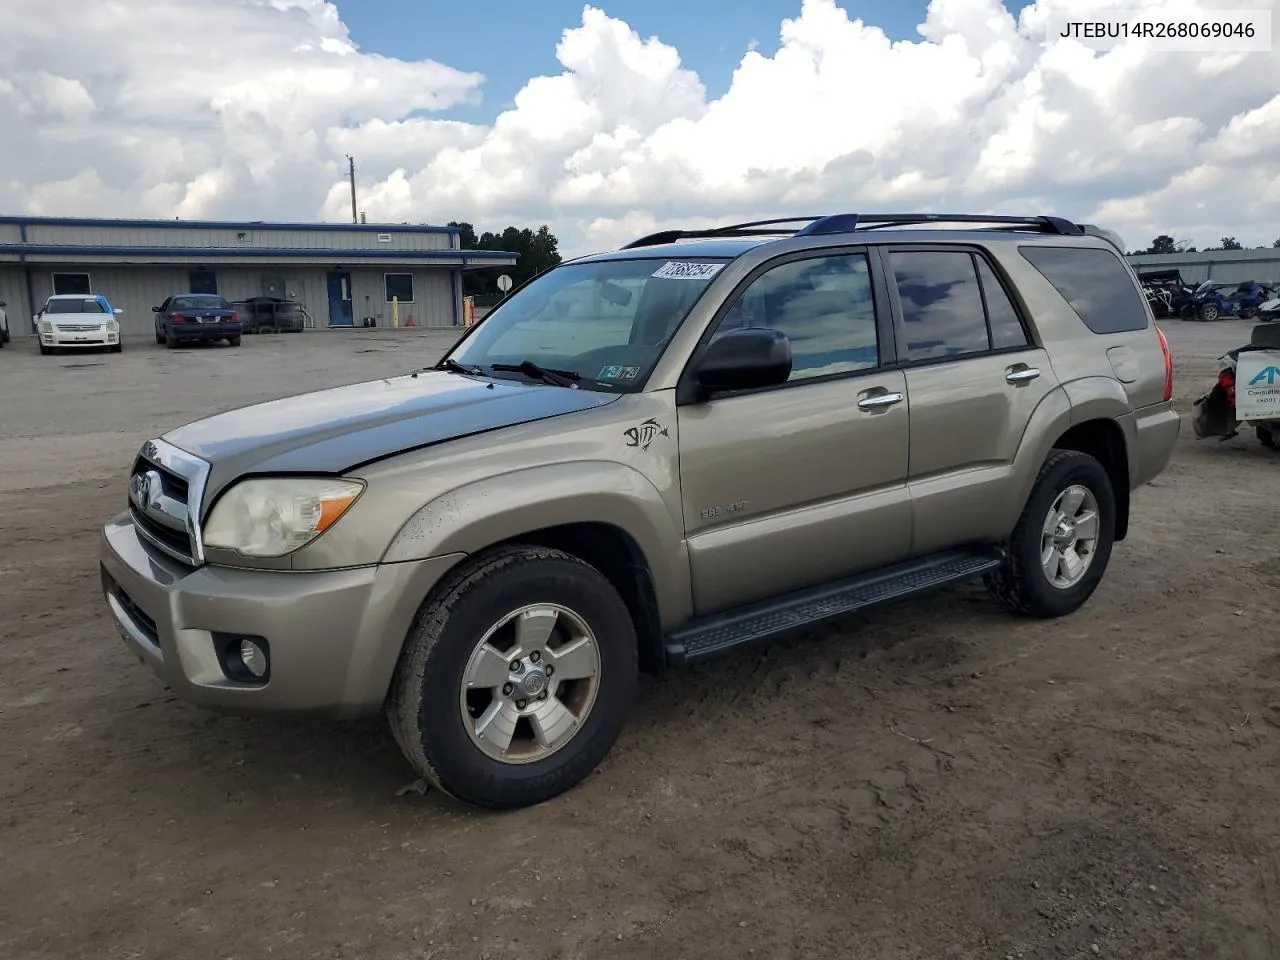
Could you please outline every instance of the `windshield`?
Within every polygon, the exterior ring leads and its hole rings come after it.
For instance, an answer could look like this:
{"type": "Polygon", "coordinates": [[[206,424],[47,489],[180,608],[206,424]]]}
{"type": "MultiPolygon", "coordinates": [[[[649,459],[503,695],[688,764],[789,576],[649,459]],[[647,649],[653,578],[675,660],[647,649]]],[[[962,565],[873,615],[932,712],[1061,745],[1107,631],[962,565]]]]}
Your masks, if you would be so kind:
{"type": "Polygon", "coordinates": [[[98,314],[105,313],[105,309],[98,300],[92,298],[78,299],[55,299],[48,301],[46,312],[50,314],[98,314]]]}
{"type": "Polygon", "coordinates": [[[193,296],[183,296],[175,297],[172,304],[172,309],[228,309],[229,305],[225,299],[216,295],[195,295],[193,296]]]}
{"type": "MultiPolygon", "coordinates": [[[[491,374],[493,365],[516,365],[529,360],[540,367],[576,376],[581,388],[615,391],[636,390],[644,382],[671,337],[725,261],[721,259],[675,260],[644,258],[564,265],[553,269],[522,288],[496,309],[448,358],[455,362],[491,374]]],[[[502,370],[498,375],[520,377],[525,374],[502,370]]]]}

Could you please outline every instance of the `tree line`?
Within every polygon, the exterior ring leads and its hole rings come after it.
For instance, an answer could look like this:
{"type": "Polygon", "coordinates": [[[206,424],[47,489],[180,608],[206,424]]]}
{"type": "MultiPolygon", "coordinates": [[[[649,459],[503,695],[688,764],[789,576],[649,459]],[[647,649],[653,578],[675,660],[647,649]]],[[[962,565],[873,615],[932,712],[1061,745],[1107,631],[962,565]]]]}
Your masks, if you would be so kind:
{"type": "MultiPolygon", "coordinates": [[[[1189,245],[1187,241],[1177,241],[1173,236],[1161,234],[1154,238],[1151,244],[1147,249],[1130,251],[1128,255],[1190,253],[1199,252],[1194,245],[1189,245]]],[[[1242,250],[1247,249],[1233,236],[1221,238],[1220,243],[1216,246],[1205,247],[1205,251],[1242,250]]],[[[1270,248],[1280,248],[1280,237],[1270,244],[1270,248]]],[[[1268,249],[1263,245],[1251,249],[1268,249]]]]}
{"type": "Polygon", "coordinates": [[[464,295],[498,295],[497,278],[504,273],[511,277],[514,287],[559,264],[562,258],[559,252],[557,239],[545,224],[535,229],[509,226],[499,233],[489,232],[478,234],[471,223],[451,221],[448,226],[459,229],[461,249],[506,251],[518,254],[517,262],[514,267],[487,268],[463,272],[464,295]]]}

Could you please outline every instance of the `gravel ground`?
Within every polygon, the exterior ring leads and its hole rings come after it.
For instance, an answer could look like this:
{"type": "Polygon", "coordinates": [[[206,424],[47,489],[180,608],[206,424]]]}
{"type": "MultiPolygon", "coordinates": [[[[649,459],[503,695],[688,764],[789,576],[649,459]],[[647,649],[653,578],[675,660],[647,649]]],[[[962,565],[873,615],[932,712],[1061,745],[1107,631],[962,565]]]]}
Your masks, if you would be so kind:
{"type": "MultiPolygon", "coordinates": [[[[140,442],[180,422],[241,404],[397,372],[434,361],[452,334],[363,331],[245,339],[244,346],[174,351],[130,341],[122,355],[39,357],[33,343],[14,342],[0,356],[0,958],[34,958],[548,958],[909,958],[1174,957],[1243,960],[1280,957],[1280,639],[1274,621],[1280,574],[1280,457],[1246,436],[1221,444],[1183,438],[1169,471],[1136,494],[1132,527],[1095,599],[1076,616],[1052,623],[1021,621],[995,608],[978,588],[961,588],[644,684],[633,720],[607,763],[576,791],[536,809],[495,816],[402,788],[413,778],[380,720],[341,725],[217,717],[173,700],[118,642],[98,593],[95,530],[123,501],[123,476],[140,442]]],[[[1216,372],[1215,356],[1247,338],[1248,324],[1168,324],[1183,412],[1216,372]]]]}

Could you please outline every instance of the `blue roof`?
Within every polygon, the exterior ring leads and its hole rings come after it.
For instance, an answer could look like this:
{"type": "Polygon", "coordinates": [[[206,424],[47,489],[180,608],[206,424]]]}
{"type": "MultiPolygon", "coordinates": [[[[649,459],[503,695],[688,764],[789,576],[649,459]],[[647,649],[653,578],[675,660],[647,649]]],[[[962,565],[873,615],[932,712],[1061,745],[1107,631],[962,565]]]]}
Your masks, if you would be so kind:
{"type": "Polygon", "coordinates": [[[0,216],[0,223],[24,226],[49,226],[123,228],[177,228],[254,230],[327,231],[340,231],[362,233],[461,233],[460,228],[434,225],[330,223],[307,222],[227,221],[164,219],[123,219],[23,216],[0,216]]]}

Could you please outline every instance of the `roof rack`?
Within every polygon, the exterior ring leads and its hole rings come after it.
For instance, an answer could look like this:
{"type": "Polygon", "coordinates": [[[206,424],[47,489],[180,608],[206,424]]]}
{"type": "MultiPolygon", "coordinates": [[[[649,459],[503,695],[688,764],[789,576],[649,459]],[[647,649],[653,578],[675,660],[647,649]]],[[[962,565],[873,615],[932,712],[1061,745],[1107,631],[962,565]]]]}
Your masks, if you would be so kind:
{"type": "Polygon", "coordinates": [[[848,214],[841,214],[767,219],[698,230],[665,230],[641,237],[621,248],[626,249],[672,243],[680,239],[703,238],[722,238],[789,235],[796,236],[818,236],[886,228],[938,223],[964,223],[998,225],[995,229],[1021,229],[1050,234],[1079,236],[1086,234],[1086,229],[1067,219],[1054,216],[1017,217],[973,214],[848,214]],[[785,224],[804,224],[794,229],[782,229],[785,224]]]}

